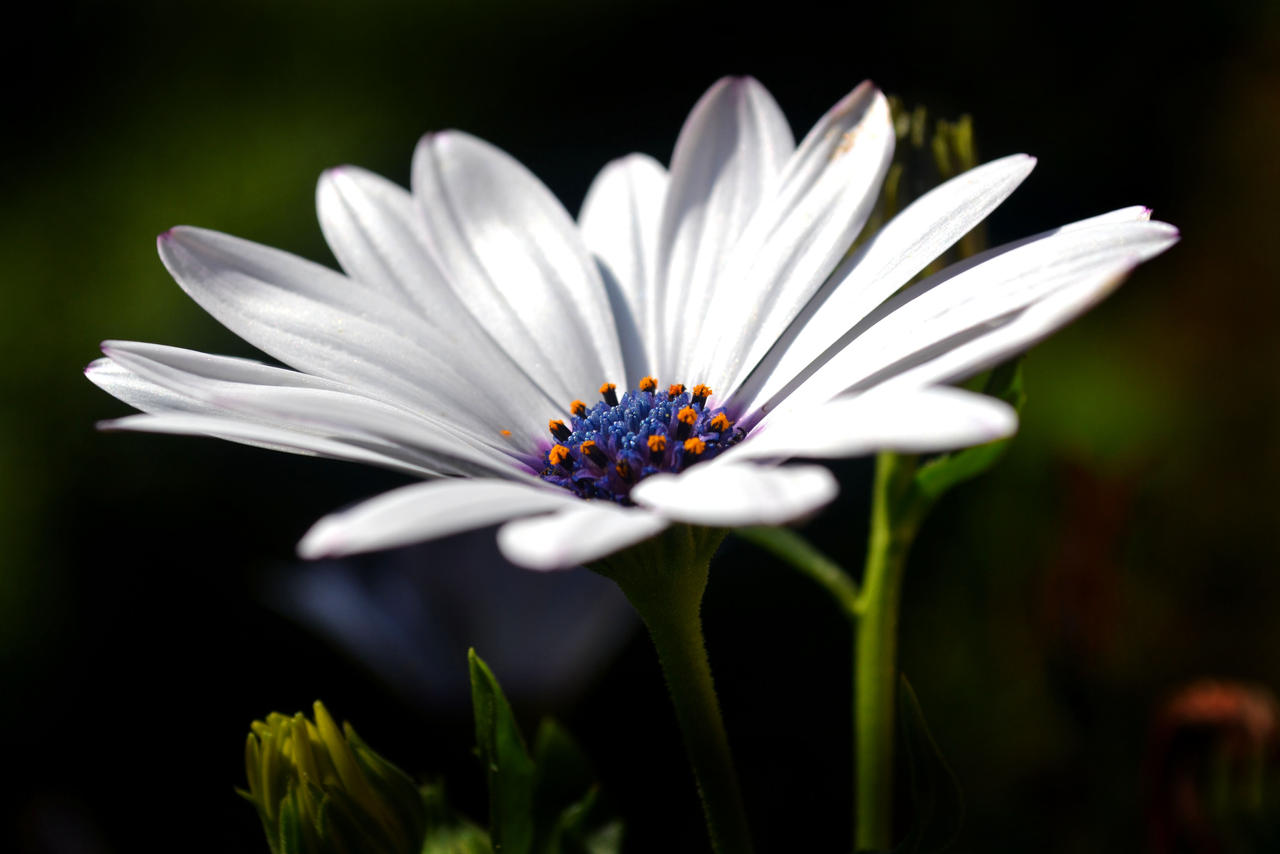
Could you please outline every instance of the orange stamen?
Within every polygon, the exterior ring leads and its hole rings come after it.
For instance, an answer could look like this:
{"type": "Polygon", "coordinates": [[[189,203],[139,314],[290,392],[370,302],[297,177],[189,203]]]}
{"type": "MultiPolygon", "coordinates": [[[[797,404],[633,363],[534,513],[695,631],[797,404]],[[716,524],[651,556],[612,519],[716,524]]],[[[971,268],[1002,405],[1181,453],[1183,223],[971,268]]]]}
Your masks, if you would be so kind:
{"type": "Polygon", "coordinates": [[[592,440],[586,440],[580,446],[580,452],[587,457],[598,466],[604,466],[607,462],[607,456],[597,446],[596,442],[592,440]]]}

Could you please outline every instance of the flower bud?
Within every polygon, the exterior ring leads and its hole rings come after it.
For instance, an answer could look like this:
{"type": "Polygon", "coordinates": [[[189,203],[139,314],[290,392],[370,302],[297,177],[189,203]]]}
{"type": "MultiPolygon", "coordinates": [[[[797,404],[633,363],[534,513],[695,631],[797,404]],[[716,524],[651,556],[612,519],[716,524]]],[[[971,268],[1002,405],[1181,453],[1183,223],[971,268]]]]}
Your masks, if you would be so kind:
{"type": "Polygon", "coordinates": [[[367,747],[348,723],[341,730],[319,701],[314,704],[314,723],[299,712],[291,717],[273,712],[263,721],[253,721],[246,745],[247,792],[240,792],[257,807],[272,854],[419,854],[426,830],[426,809],[421,794],[409,776],[367,747]]]}

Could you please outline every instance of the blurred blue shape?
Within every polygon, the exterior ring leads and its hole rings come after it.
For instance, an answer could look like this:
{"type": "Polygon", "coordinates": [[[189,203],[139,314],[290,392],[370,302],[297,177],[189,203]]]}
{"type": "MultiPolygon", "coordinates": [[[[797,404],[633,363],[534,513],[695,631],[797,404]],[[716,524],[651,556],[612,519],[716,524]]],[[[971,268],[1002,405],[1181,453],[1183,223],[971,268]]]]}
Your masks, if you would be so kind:
{"type": "Polygon", "coordinates": [[[268,580],[265,593],[268,605],[323,635],[357,659],[407,699],[428,709],[469,709],[470,689],[467,672],[467,648],[474,647],[500,676],[505,692],[517,703],[546,710],[564,706],[615,656],[639,622],[629,604],[615,584],[585,569],[548,573],[531,572],[508,563],[498,552],[493,529],[483,529],[436,541],[339,560],[302,563],[280,571],[268,580]]]}

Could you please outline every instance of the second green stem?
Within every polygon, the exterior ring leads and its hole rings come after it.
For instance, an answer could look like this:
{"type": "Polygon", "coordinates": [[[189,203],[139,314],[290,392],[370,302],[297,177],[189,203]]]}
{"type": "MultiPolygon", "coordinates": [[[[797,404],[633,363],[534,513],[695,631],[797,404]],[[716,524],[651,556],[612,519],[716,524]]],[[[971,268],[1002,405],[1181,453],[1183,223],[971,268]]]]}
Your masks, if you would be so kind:
{"type": "Polygon", "coordinates": [[[856,850],[888,850],[892,843],[893,762],[898,629],[903,573],[906,557],[922,515],[918,502],[909,499],[916,458],[884,453],[877,460],[868,549],[856,623],[854,655],[855,842],[856,850]]]}

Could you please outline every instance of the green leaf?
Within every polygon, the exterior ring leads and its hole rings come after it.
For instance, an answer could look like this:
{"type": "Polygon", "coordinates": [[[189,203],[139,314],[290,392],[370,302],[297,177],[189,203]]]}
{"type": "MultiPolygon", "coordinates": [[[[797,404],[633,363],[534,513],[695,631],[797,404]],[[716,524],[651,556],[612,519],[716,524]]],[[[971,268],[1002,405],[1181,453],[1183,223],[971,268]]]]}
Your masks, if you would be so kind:
{"type": "Polygon", "coordinates": [[[470,673],[476,730],[477,750],[485,770],[489,795],[490,828],[493,850],[499,854],[532,854],[534,850],[535,828],[533,816],[533,799],[535,768],[526,748],[510,706],[491,670],[471,648],[469,652],[470,673]]]}
{"type": "Polygon", "coordinates": [[[601,803],[598,790],[592,787],[581,800],[567,807],[558,817],[544,854],[617,854],[621,847],[623,832],[622,822],[605,810],[601,803]]]}
{"type": "MultiPolygon", "coordinates": [[[[623,826],[599,804],[592,765],[566,730],[552,719],[541,722],[531,758],[508,703],[490,669],[472,650],[469,654],[478,752],[487,772],[490,800],[490,834],[493,852],[500,854],[618,854],[623,826]]],[[[424,789],[429,816],[437,816],[444,807],[442,797],[424,789]]],[[[423,850],[423,854],[443,854],[455,850],[439,846],[449,839],[429,832],[428,839],[438,847],[423,850]]],[[[458,854],[469,854],[470,848],[457,848],[458,854]]]]}
{"type": "Polygon", "coordinates": [[[493,854],[488,832],[453,810],[448,804],[443,783],[423,785],[419,791],[425,811],[427,828],[420,854],[493,854]]]}
{"type": "Polygon", "coordinates": [[[1018,356],[1003,363],[992,370],[983,388],[984,393],[1002,400],[1008,403],[1020,412],[1026,401],[1026,397],[1022,367],[1022,357],[1018,356]]]}
{"type": "Polygon", "coordinates": [[[624,827],[620,820],[615,819],[608,822],[582,838],[582,851],[586,854],[617,854],[621,851],[624,827]]]}
{"type": "Polygon", "coordinates": [[[602,806],[590,761],[565,729],[552,719],[545,719],[540,726],[534,750],[536,768],[535,777],[534,810],[538,854],[616,854],[622,839],[622,824],[602,806]]]}
{"type": "Polygon", "coordinates": [[[540,724],[534,747],[535,770],[533,804],[534,820],[538,851],[550,854],[559,850],[558,827],[563,813],[584,797],[593,788],[594,775],[589,761],[568,733],[555,720],[545,719],[540,724]]]}
{"type": "Polygon", "coordinates": [[[905,675],[901,675],[898,696],[899,723],[898,734],[907,766],[912,816],[911,829],[906,839],[893,849],[894,854],[928,854],[946,849],[958,834],[963,816],[963,798],[956,778],[943,757],[930,733],[918,700],[905,675]]]}
{"type": "Polygon", "coordinates": [[[420,854],[492,854],[493,850],[488,835],[483,829],[468,823],[444,825],[432,828],[424,841],[420,854]]]}
{"type": "MultiPolygon", "coordinates": [[[[1005,452],[1012,439],[1003,439],[982,445],[941,455],[921,465],[915,475],[914,485],[918,494],[931,503],[957,485],[983,474],[995,465],[1005,452]]],[[[982,389],[984,394],[1004,401],[1020,412],[1026,400],[1020,356],[993,368],[982,389]]]]}

